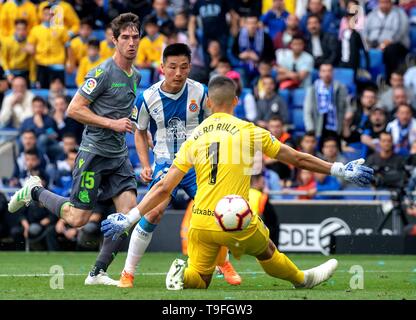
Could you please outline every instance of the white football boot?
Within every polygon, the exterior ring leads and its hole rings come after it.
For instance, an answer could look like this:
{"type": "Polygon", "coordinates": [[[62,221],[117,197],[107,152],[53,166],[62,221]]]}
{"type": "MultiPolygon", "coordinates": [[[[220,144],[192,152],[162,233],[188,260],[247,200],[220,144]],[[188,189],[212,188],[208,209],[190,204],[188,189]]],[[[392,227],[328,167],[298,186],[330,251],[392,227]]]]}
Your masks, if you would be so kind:
{"type": "Polygon", "coordinates": [[[183,260],[179,259],[175,259],[172,264],[168,273],[167,272],[166,281],[166,288],[169,290],[182,290],[184,285],[184,273],[186,266],[186,262],[183,260]]]}
{"type": "Polygon", "coordinates": [[[88,275],[84,282],[85,285],[102,285],[117,286],[119,283],[119,281],[114,280],[109,277],[107,273],[102,270],[100,270],[99,274],[95,275],[97,276],[91,276],[89,273],[88,275]]]}
{"type": "Polygon", "coordinates": [[[14,213],[21,209],[24,206],[29,206],[29,205],[32,200],[31,192],[33,188],[37,186],[42,187],[41,179],[37,176],[29,176],[31,177],[27,179],[22,188],[15,192],[10,201],[8,204],[8,210],[10,213],[14,213]]]}
{"type": "Polygon", "coordinates": [[[299,285],[295,285],[295,288],[307,288],[309,289],[314,287],[329,279],[334,273],[338,265],[338,261],[335,259],[331,259],[326,262],[316,267],[303,271],[305,276],[304,283],[299,285]]]}

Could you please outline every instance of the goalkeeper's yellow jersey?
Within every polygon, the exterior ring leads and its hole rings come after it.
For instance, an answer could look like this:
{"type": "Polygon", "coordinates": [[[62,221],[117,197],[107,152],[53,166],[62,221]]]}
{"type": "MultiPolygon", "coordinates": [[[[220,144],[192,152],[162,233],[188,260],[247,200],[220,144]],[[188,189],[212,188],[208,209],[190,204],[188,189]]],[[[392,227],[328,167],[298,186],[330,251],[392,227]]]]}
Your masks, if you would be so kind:
{"type": "MultiPolygon", "coordinates": [[[[195,204],[192,210],[192,216],[190,224],[192,228],[218,231],[222,229],[215,223],[214,210],[217,203],[222,197],[232,194],[240,195],[248,200],[250,184],[250,178],[252,174],[253,157],[256,152],[261,152],[275,159],[280,149],[280,142],[268,131],[258,127],[251,123],[239,119],[229,114],[223,113],[215,113],[206,119],[194,130],[192,134],[182,145],[173,163],[178,169],[186,173],[191,167],[195,167],[197,187],[197,192],[194,200],[195,204]]],[[[252,223],[256,222],[258,216],[254,217],[252,223]]]]}

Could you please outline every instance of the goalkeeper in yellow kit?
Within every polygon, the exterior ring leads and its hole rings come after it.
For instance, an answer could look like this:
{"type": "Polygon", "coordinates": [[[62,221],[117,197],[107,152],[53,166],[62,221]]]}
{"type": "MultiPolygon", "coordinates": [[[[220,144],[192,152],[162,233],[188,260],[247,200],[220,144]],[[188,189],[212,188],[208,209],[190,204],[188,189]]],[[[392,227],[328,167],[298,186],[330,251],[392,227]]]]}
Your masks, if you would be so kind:
{"type": "Polygon", "coordinates": [[[215,222],[214,209],[218,201],[223,197],[230,194],[236,194],[248,199],[253,158],[256,152],[261,152],[270,157],[306,170],[343,177],[347,181],[362,185],[370,183],[373,176],[373,169],[361,165],[362,159],[351,162],[347,164],[326,162],[311,155],[299,152],[281,143],[266,130],[260,128],[251,123],[238,119],[232,115],[238,100],[234,83],[226,77],[219,76],[212,79],[208,86],[208,105],[212,110],[213,114],[202,122],[181,147],[165,178],[155,185],[136,208],[132,209],[128,215],[118,213],[111,215],[101,225],[105,236],[119,236],[141,217],[169,197],[171,193],[191,167],[195,168],[198,189],[195,197],[188,238],[188,252],[189,258],[186,265],[185,261],[178,259],[174,261],[167,275],[166,284],[168,290],[179,290],[185,288],[208,288],[216,265],[216,260],[220,246],[227,246],[236,259],[245,254],[255,256],[266,273],[274,277],[290,281],[296,287],[311,288],[328,279],[334,272],[337,266],[337,261],[332,259],[317,267],[305,271],[299,270],[287,256],[277,250],[275,245],[269,238],[269,231],[258,216],[254,215],[248,227],[241,231],[225,232],[215,222]]]}

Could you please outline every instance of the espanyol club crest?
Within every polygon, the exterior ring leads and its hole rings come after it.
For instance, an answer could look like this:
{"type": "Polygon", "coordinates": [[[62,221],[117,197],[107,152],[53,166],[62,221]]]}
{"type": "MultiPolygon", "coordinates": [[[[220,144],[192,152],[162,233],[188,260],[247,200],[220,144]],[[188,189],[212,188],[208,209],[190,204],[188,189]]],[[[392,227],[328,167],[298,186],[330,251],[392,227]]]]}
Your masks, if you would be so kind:
{"type": "Polygon", "coordinates": [[[191,112],[197,112],[199,108],[197,102],[196,104],[196,100],[192,99],[190,105],[189,103],[189,107],[188,107],[191,112]]]}

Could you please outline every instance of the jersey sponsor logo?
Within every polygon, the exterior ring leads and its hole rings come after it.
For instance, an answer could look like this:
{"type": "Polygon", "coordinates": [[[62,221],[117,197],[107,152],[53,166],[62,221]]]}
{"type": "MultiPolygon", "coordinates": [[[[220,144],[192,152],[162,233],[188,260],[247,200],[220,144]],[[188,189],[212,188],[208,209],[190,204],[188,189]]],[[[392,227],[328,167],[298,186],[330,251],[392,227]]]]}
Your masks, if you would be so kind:
{"type": "Polygon", "coordinates": [[[192,99],[191,102],[188,107],[191,112],[197,112],[199,108],[197,102],[196,104],[196,100],[192,99]]]}
{"type": "Polygon", "coordinates": [[[83,203],[90,203],[90,199],[89,194],[87,190],[83,190],[79,192],[79,200],[83,203]]]}
{"type": "Polygon", "coordinates": [[[273,143],[275,143],[277,140],[275,136],[270,133],[270,137],[273,143]]]}
{"type": "Polygon", "coordinates": [[[112,88],[126,87],[128,85],[125,83],[119,83],[113,82],[111,85],[112,88]]]}
{"type": "Polygon", "coordinates": [[[88,94],[91,94],[93,92],[97,85],[97,81],[95,79],[91,78],[86,80],[82,88],[82,92],[83,91],[88,94]]]}
{"type": "Polygon", "coordinates": [[[95,71],[95,76],[96,78],[100,76],[100,75],[104,73],[104,70],[100,68],[97,68],[95,71]]]}
{"type": "Polygon", "coordinates": [[[132,110],[131,118],[134,120],[137,120],[138,116],[138,110],[137,106],[134,106],[132,110]]]}

